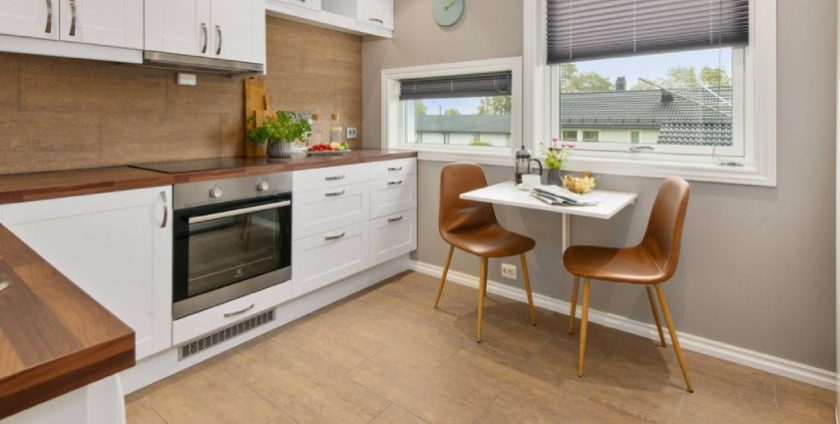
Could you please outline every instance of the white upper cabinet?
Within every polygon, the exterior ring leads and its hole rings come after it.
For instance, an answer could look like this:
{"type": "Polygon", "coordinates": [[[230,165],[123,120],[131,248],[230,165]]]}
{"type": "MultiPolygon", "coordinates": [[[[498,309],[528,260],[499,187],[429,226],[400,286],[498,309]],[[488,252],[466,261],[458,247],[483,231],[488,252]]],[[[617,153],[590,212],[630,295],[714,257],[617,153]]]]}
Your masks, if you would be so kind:
{"type": "Polygon", "coordinates": [[[255,63],[265,63],[265,12],[263,0],[181,0],[177,1],[165,0],[145,0],[145,50],[255,63]]]}
{"type": "Polygon", "coordinates": [[[357,4],[356,11],[356,17],[361,22],[381,26],[388,29],[393,29],[393,0],[356,0],[357,4]]]}
{"type": "Polygon", "coordinates": [[[60,40],[69,41],[106,46],[139,49],[143,49],[143,0],[52,0],[60,3],[60,40]]]}
{"type": "Polygon", "coordinates": [[[58,0],[2,0],[0,4],[0,34],[51,39],[57,39],[59,30],[58,0]]]}
{"type": "Polygon", "coordinates": [[[0,34],[38,38],[112,47],[143,49],[143,0],[0,0],[0,34]]]}
{"type": "Polygon", "coordinates": [[[177,1],[163,0],[145,0],[145,49],[155,51],[179,54],[198,55],[206,55],[210,50],[210,0],[181,0],[177,1]]]}

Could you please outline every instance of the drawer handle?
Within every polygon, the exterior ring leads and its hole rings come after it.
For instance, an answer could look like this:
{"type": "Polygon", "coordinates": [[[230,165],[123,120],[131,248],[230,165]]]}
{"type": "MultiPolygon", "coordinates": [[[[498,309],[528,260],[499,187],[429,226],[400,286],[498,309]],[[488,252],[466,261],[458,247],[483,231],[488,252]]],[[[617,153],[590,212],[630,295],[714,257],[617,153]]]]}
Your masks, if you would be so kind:
{"type": "Polygon", "coordinates": [[[338,175],[336,176],[328,176],[324,178],[326,182],[327,181],[334,181],[343,180],[345,177],[345,175],[338,175]]]}
{"type": "Polygon", "coordinates": [[[397,167],[389,167],[388,166],[387,171],[392,172],[398,172],[402,170],[404,168],[401,166],[397,167]]]}
{"type": "Polygon", "coordinates": [[[76,4],[76,0],[69,0],[69,4],[71,9],[71,23],[69,32],[69,36],[76,36],[76,27],[77,13],[76,8],[77,8],[76,4]]]}
{"type": "Polygon", "coordinates": [[[345,190],[342,190],[338,192],[331,192],[325,193],[325,197],[334,197],[341,196],[345,194],[345,190]]]}
{"type": "Polygon", "coordinates": [[[224,318],[227,318],[243,314],[251,310],[255,307],[255,306],[254,302],[247,307],[237,311],[229,312],[224,313],[224,318]]]}
{"type": "Polygon", "coordinates": [[[4,291],[5,290],[11,286],[11,282],[7,281],[0,281],[0,292],[4,291]]]}
{"type": "Polygon", "coordinates": [[[377,24],[383,25],[384,23],[385,22],[381,19],[377,18],[370,17],[372,18],[369,18],[369,21],[375,23],[379,23],[377,24]]]}
{"type": "Polygon", "coordinates": [[[403,219],[403,216],[401,216],[397,217],[390,218],[386,221],[389,223],[392,223],[400,221],[403,219]]]}
{"type": "Polygon", "coordinates": [[[344,237],[346,233],[345,232],[341,232],[343,233],[337,235],[329,236],[324,237],[324,240],[327,241],[332,241],[340,239],[344,237]]]}
{"type": "Polygon", "coordinates": [[[388,181],[387,185],[390,186],[401,185],[403,182],[403,180],[397,180],[395,181],[388,181]]]}
{"type": "Polygon", "coordinates": [[[52,0],[46,0],[47,14],[47,19],[44,33],[51,33],[52,31],[52,0]]]}

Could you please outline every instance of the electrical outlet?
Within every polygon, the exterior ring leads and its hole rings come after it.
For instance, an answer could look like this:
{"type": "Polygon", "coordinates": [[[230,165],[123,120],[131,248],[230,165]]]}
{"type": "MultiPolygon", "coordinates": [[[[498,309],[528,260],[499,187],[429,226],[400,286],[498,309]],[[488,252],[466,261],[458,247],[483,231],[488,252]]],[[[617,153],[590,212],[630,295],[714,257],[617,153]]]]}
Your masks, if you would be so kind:
{"type": "Polygon", "coordinates": [[[506,279],[515,280],[517,279],[517,266],[512,264],[502,263],[501,266],[501,276],[506,279]]]}
{"type": "Polygon", "coordinates": [[[355,139],[356,139],[357,135],[357,129],[354,127],[347,127],[346,130],[346,139],[350,140],[355,139]]]}

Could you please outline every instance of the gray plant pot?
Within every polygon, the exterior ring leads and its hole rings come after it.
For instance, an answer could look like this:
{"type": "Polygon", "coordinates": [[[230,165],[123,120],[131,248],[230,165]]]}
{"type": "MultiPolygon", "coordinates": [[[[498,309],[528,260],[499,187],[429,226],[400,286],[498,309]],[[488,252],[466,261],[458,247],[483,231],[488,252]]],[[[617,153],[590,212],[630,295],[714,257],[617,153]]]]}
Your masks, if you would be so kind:
{"type": "Polygon", "coordinates": [[[560,169],[548,169],[546,177],[546,185],[556,185],[561,186],[563,185],[562,181],[562,177],[560,169]]]}
{"type": "Polygon", "coordinates": [[[269,141],[267,148],[267,154],[268,158],[291,158],[293,151],[293,143],[281,140],[277,141],[269,141]]]}

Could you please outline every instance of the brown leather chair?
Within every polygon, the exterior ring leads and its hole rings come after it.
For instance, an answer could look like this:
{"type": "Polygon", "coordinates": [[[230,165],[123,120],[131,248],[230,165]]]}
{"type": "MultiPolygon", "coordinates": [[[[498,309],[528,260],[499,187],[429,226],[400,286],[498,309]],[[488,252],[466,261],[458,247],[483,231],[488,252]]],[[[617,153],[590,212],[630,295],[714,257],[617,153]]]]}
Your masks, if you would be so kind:
{"type": "Polygon", "coordinates": [[[679,257],[682,231],[689,197],[689,184],[680,177],[669,177],[662,184],[656,197],[645,234],[640,244],[627,248],[616,248],[589,246],[572,246],[565,251],[563,259],[565,267],[574,277],[569,327],[569,334],[573,334],[579,279],[584,278],[578,370],[578,375],[582,377],[584,364],[591,279],[645,285],[654,320],[656,324],[662,347],[666,346],[653,292],[655,288],[678,360],[689,392],[693,392],[693,386],[684,361],[661,284],[669,280],[675,273],[679,257]]]}
{"type": "Polygon", "coordinates": [[[526,259],[524,254],[534,248],[536,242],[528,237],[508,231],[498,224],[492,204],[459,199],[462,193],[488,186],[485,176],[479,165],[467,163],[454,163],[444,166],[441,172],[439,218],[439,231],[442,239],[450,245],[435,303],[437,309],[442,293],[455,247],[481,258],[480,279],[478,299],[476,340],[480,343],[483,314],[484,300],[486,294],[488,258],[520,255],[526,293],[530,309],[531,324],[536,326],[536,320],[526,259]]]}

